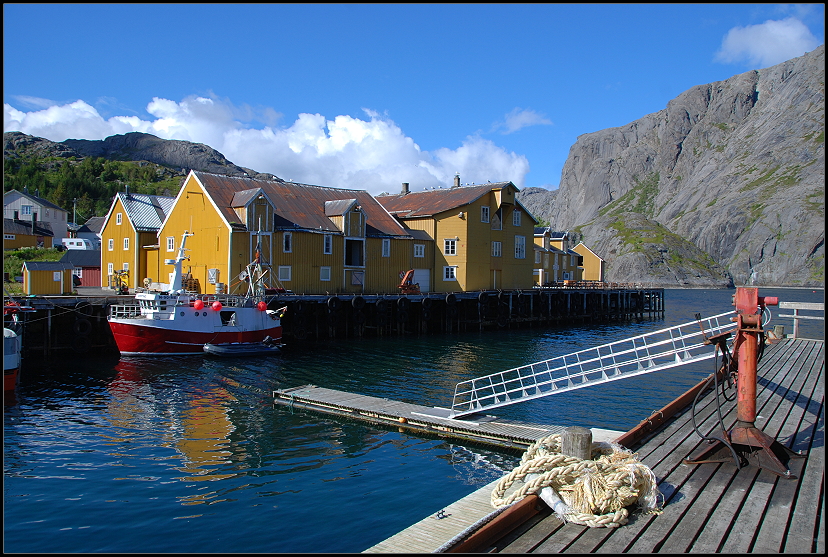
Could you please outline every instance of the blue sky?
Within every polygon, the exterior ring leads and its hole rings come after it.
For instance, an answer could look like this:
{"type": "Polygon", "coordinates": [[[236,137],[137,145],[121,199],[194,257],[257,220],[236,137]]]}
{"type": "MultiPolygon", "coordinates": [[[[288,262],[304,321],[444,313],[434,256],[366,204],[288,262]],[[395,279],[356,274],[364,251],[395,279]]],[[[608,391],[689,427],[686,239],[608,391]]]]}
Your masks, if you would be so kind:
{"type": "Polygon", "coordinates": [[[518,187],[556,188],[569,151],[579,135],[626,124],[666,107],[667,102],[693,86],[723,80],[746,71],[765,68],[809,52],[824,42],[824,4],[380,4],[4,4],[4,131],[18,131],[60,142],[68,138],[97,139],[133,131],[207,144],[238,165],[308,184],[395,193],[408,181],[412,191],[450,185],[458,171],[464,184],[512,180],[518,187]]]}

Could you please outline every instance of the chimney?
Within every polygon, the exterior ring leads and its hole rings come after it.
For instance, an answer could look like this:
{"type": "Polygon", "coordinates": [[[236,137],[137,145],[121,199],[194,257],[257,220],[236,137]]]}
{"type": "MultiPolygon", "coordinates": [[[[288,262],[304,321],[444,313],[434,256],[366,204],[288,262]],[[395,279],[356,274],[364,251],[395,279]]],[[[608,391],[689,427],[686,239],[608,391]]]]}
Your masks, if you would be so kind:
{"type": "Polygon", "coordinates": [[[403,182],[402,185],[401,195],[407,195],[409,192],[409,183],[405,182],[403,182]]]}
{"type": "Polygon", "coordinates": [[[460,187],[460,176],[458,171],[455,175],[454,180],[454,186],[452,187],[460,187]]]}

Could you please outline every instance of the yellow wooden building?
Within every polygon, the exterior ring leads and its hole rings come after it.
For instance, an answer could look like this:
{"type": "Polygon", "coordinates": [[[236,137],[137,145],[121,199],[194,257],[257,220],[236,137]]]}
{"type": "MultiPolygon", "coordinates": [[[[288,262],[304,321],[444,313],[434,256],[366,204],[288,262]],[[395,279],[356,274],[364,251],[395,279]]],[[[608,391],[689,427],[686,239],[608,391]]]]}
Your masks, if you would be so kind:
{"type": "MultiPolygon", "coordinates": [[[[243,272],[258,254],[264,264],[272,269],[271,287],[284,289],[299,294],[369,293],[395,293],[400,281],[399,273],[412,268],[415,258],[414,247],[416,234],[411,234],[366,191],[320,187],[277,180],[266,180],[227,176],[190,171],[158,232],[159,261],[175,258],[185,231],[194,234],[187,238],[186,249],[190,260],[184,264],[184,272],[190,274],[191,288],[203,292],[243,293],[247,287],[243,272]]],[[[167,282],[167,277],[147,276],[151,282],[167,282]]]]}
{"type": "Polygon", "coordinates": [[[434,244],[433,253],[422,256],[421,263],[415,263],[415,280],[422,285],[426,279],[432,292],[441,292],[531,288],[534,256],[532,250],[533,230],[538,221],[520,204],[515,195],[519,190],[512,182],[503,182],[466,186],[460,186],[459,176],[455,176],[454,186],[449,188],[412,192],[405,182],[400,194],[379,196],[377,200],[409,229],[419,231],[434,244]]]}
{"type": "Polygon", "coordinates": [[[73,273],[73,267],[70,263],[58,262],[46,262],[24,261],[22,270],[23,274],[23,290],[26,295],[57,295],[72,294],[74,288],[72,279],[73,273]]]}
{"type": "Polygon", "coordinates": [[[536,227],[534,231],[535,255],[535,284],[542,285],[549,285],[566,281],[578,281],[583,280],[583,258],[580,253],[571,250],[571,241],[567,233],[553,231],[548,227],[536,227]]]}
{"type": "Polygon", "coordinates": [[[125,271],[129,288],[143,287],[145,278],[158,276],[162,273],[157,234],[162,223],[174,200],[172,197],[148,195],[125,192],[120,192],[114,197],[101,229],[101,286],[113,288],[116,271],[125,271]]]}
{"type": "Polygon", "coordinates": [[[571,249],[582,256],[583,275],[581,280],[590,281],[604,282],[605,278],[605,261],[584,244],[582,242],[571,249]]]}

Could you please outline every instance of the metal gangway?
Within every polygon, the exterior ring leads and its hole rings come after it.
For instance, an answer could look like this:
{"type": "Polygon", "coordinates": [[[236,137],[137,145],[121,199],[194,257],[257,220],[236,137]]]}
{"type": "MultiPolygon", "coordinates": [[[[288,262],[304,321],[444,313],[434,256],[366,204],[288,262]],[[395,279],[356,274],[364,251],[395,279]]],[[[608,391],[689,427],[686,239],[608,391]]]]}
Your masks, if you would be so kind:
{"type": "Polygon", "coordinates": [[[460,382],[456,386],[449,417],[455,418],[538,398],[701,361],[713,358],[716,354],[714,346],[705,342],[706,338],[728,331],[735,330],[734,311],[721,314],[675,326],[492,374],[460,382]]]}

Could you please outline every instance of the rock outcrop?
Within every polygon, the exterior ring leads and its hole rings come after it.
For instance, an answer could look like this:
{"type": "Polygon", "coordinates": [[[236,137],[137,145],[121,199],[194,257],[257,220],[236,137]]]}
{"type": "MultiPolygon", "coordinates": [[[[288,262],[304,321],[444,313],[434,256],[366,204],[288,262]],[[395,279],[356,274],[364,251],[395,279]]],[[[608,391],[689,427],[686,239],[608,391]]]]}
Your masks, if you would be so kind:
{"type": "Polygon", "coordinates": [[[747,72],[724,81],[694,87],[667,104],[667,108],[624,126],[581,135],[571,149],[550,211],[533,211],[540,218],[547,216],[553,229],[580,232],[585,243],[607,262],[607,280],[718,286],[731,280],[737,285],[824,286],[824,45],[805,55],[763,70],[747,72]],[[696,255],[660,238],[655,229],[685,240],[697,250],[696,255]]]}

